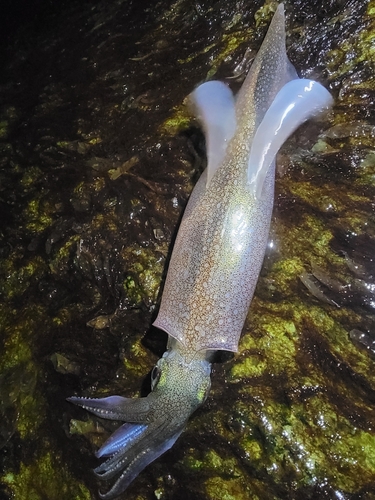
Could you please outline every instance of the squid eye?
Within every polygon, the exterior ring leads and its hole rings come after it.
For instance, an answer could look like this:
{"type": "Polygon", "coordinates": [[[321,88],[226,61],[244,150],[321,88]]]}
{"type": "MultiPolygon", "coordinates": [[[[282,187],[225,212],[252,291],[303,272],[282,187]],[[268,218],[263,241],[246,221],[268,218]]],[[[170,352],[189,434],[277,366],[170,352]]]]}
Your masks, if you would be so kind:
{"type": "Polygon", "coordinates": [[[161,372],[161,371],[158,366],[155,366],[152,371],[151,374],[151,388],[154,389],[154,388],[157,384],[160,378],[161,372]]]}

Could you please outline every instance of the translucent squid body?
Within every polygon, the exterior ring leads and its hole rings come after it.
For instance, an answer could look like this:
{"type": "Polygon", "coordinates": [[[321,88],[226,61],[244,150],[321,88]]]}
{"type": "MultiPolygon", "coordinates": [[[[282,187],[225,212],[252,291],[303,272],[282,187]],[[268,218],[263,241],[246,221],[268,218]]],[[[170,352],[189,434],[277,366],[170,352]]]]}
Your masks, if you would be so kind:
{"type": "Polygon", "coordinates": [[[154,324],[169,334],[167,350],[152,371],[152,391],[147,397],[136,399],[114,396],[98,399],[71,397],[70,401],[101,417],[125,422],[97,452],[97,456],[108,458],[94,470],[101,479],[116,479],[108,492],[99,496],[104,499],[111,499],[121,494],[143,469],[171,447],[181,434],[190,416],[205,400],[209,391],[212,354],[217,350],[237,351],[240,336],[262,265],[268,237],[274,197],[275,155],[288,136],[306,120],[331,106],[332,98],[328,91],[317,82],[299,78],[286,53],[284,7],[280,3],[262,45],[236,98],[223,82],[212,81],[202,84],[189,96],[190,103],[202,125],[206,136],[208,164],[192,193],[179,229],[169,267],[159,313],[154,324]]]}

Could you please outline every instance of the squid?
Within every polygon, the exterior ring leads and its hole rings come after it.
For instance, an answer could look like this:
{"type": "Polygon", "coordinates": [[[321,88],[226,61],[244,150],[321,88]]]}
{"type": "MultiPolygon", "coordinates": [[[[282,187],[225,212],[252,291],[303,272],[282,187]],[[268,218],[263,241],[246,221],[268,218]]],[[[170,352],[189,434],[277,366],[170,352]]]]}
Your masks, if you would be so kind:
{"type": "Polygon", "coordinates": [[[286,139],[304,122],[331,107],[333,100],[329,92],[320,84],[312,80],[299,78],[286,53],[284,5],[279,4],[260,49],[236,98],[222,81],[210,81],[202,84],[190,94],[188,101],[202,126],[206,137],[207,167],[194,188],[184,213],[173,250],[158,315],[153,325],[168,333],[167,350],[153,369],[151,375],[151,392],[147,397],[132,399],[116,395],[98,399],[70,397],[69,401],[102,418],[125,422],[109,438],[95,455],[107,458],[93,471],[103,480],[114,480],[108,492],[99,494],[101,499],[110,500],[121,494],[146,466],[172,447],[183,431],[191,414],[205,402],[210,389],[210,375],[213,356],[216,350],[236,351],[264,258],[268,238],[274,198],[275,156],[286,139]]]}

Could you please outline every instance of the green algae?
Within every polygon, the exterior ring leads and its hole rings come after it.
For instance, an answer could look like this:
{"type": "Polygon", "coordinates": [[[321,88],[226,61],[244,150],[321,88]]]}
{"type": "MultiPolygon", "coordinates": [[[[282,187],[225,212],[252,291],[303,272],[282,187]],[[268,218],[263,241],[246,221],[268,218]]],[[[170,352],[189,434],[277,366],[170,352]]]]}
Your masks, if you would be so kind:
{"type": "Polygon", "coordinates": [[[182,105],[174,108],[171,116],[166,119],[159,128],[160,134],[170,135],[174,135],[187,128],[191,123],[191,118],[188,113],[186,106],[182,105]]]}
{"type": "Polygon", "coordinates": [[[90,492],[82,485],[76,482],[72,476],[62,465],[55,452],[49,451],[38,456],[31,466],[21,462],[19,473],[7,473],[4,478],[4,482],[12,490],[14,497],[20,500],[42,500],[46,498],[50,500],[89,500],[92,498],[90,492]],[[56,470],[59,470],[59,475],[56,477],[56,470]]]}
{"type": "Polygon", "coordinates": [[[13,125],[17,122],[18,116],[17,109],[13,106],[5,106],[0,112],[0,140],[2,141],[7,139],[12,129],[13,125]]]}
{"type": "Polygon", "coordinates": [[[1,327],[3,332],[11,330],[13,334],[5,337],[6,356],[4,353],[1,359],[1,371],[3,372],[17,365],[30,360],[31,354],[30,346],[25,342],[21,342],[23,335],[27,333],[31,326],[27,321],[25,321],[24,328],[21,332],[19,328],[14,328],[14,322],[17,311],[9,309],[6,305],[2,304],[0,309],[1,327]]]}
{"type": "Polygon", "coordinates": [[[311,398],[308,405],[295,405],[292,412],[283,408],[280,413],[277,408],[263,407],[262,412],[262,418],[268,425],[267,440],[272,443],[267,461],[277,465],[276,469],[282,474],[283,464],[281,458],[286,459],[299,481],[303,484],[309,485],[317,481],[322,474],[326,474],[332,487],[351,492],[357,491],[360,487],[363,478],[370,479],[373,465],[373,452],[369,456],[362,442],[373,443],[373,437],[368,433],[357,430],[353,432],[350,422],[342,418],[338,419],[331,407],[322,397],[311,398]],[[312,435],[305,431],[315,429],[312,435]],[[342,439],[345,434],[346,440],[342,439]]]}
{"type": "Polygon", "coordinates": [[[238,31],[240,32],[233,32],[229,34],[224,34],[221,41],[220,51],[213,61],[209,71],[208,71],[206,76],[206,80],[212,79],[217,72],[221,65],[227,60],[230,55],[242,45],[250,40],[252,34],[249,30],[249,32],[238,31]]]}
{"type": "MultiPolygon", "coordinates": [[[[175,231],[179,212],[170,213],[171,200],[177,198],[181,210],[196,173],[185,142],[173,142],[191,123],[182,100],[197,84],[224,69],[229,76],[247,47],[270,20],[276,2],[266,2],[256,11],[233,2],[191,6],[180,0],[169,5],[158,4],[156,19],[137,24],[137,45],[130,45],[130,56],[138,50],[142,57],[123,57],[125,38],[111,26],[108,7],[97,4],[90,15],[83,16],[90,27],[91,16],[96,15],[93,32],[104,40],[88,44],[96,49],[73,65],[89,75],[92,70],[84,61],[90,59],[97,72],[91,82],[80,81],[83,91],[74,121],[54,115],[52,122],[64,124],[68,130],[46,132],[48,115],[44,114],[31,160],[27,160],[17,142],[4,149],[4,156],[11,158],[8,172],[19,179],[12,204],[22,213],[10,225],[1,266],[1,290],[6,301],[0,308],[4,353],[0,358],[0,369],[6,383],[2,396],[4,405],[16,413],[8,454],[19,457],[17,466],[6,461],[3,481],[14,498],[95,498],[96,482],[68,469],[78,460],[88,462],[92,451],[83,449],[83,440],[56,439],[64,425],[60,415],[74,411],[61,408],[64,397],[73,393],[90,395],[120,393],[129,396],[139,393],[142,381],[158,357],[140,340],[150,323],[150,314],[157,302],[168,243],[175,231]],[[64,353],[66,367],[74,360],[81,375],[53,373],[49,357],[56,352],[64,353]],[[141,101],[146,85],[164,92],[160,100],[141,101]],[[156,216],[167,241],[156,242],[151,220],[156,216]],[[168,153],[153,153],[152,144],[162,142],[171,137],[168,153]],[[84,327],[92,317],[103,318],[103,328],[84,327]],[[71,452],[71,462],[65,466],[59,450],[71,452]],[[136,158],[136,162],[120,170],[129,158],[136,158]],[[128,175],[130,166],[136,166],[137,176],[128,175]],[[45,425],[48,414],[56,425],[45,425]],[[166,186],[161,195],[154,186],[166,186]],[[104,158],[103,168],[93,169],[104,158]],[[122,69],[116,81],[116,65],[122,69]],[[29,451],[38,443],[37,454],[29,451]],[[116,40],[121,40],[116,58],[116,40]],[[63,229],[56,227],[61,218],[63,229]],[[90,117],[81,110],[90,109],[90,117]]],[[[300,17],[310,6],[297,2],[285,6],[293,28],[288,39],[293,48],[293,37],[311,25],[326,33],[320,48],[339,105],[328,119],[331,125],[351,123],[347,130],[313,138],[297,135],[297,142],[307,155],[296,156],[290,169],[298,172],[277,179],[280,197],[276,198],[273,235],[276,249],[265,265],[240,346],[240,353],[231,361],[215,367],[212,395],[203,410],[195,415],[174,449],[145,471],[125,496],[130,498],[174,497],[248,499],[374,497],[373,360],[349,340],[349,329],[368,327],[373,311],[348,301],[339,308],[320,303],[305,290],[298,276],[315,265],[346,284],[355,282],[341,254],[337,234],[342,227],[361,234],[371,224],[373,196],[373,151],[370,125],[362,108],[372,109],[370,103],[374,83],[359,71],[373,64],[374,3],[369,1],[365,18],[348,10],[359,26],[339,42],[329,42],[333,27],[345,25],[345,13],[330,18],[332,5],[324,7],[324,21],[300,17]],[[342,151],[354,166],[336,176],[310,162],[311,153],[323,163],[337,156],[342,151]],[[359,148],[365,160],[356,159],[359,148]]],[[[92,416],[83,424],[72,418],[69,432],[88,436],[96,447],[103,436],[92,416]]],[[[2,119],[1,138],[10,138],[13,117],[2,119]]],[[[300,67],[320,79],[321,62],[306,68],[300,67]]],[[[303,54],[310,51],[302,36],[297,40],[303,54]]],[[[67,51],[55,43],[59,50],[53,64],[67,51]]],[[[131,40],[131,23],[125,23],[127,35],[131,40]]],[[[47,105],[39,108],[40,115],[52,108],[47,105]]],[[[152,345],[159,353],[165,345],[152,345]]]]}
{"type": "MultiPolygon", "coordinates": [[[[128,375],[133,377],[137,377],[140,383],[144,379],[145,373],[147,374],[152,367],[153,367],[157,360],[156,358],[150,361],[150,356],[145,350],[141,343],[141,339],[137,340],[139,341],[134,342],[126,355],[123,360],[123,365],[128,375]]],[[[139,396],[139,389],[135,391],[134,395],[139,396]]]]}
{"type": "MultiPolygon", "coordinates": [[[[7,394],[6,399],[9,399],[9,404],[15,404],[17,408],[17,419],[16,428],[22,438],[30,437],[36,431],[44,403],[39,392],[36,389],[36,383],[38,376],[38,368],[33,359],[32,351],[30,347],[30,343],[34,329],[38,326],[45,324],[45,310],[39,306],[23,310],[21,319],[15,320],[13,312],[13,322],[9,317],[7,321],[8,325],[5,327],[8,334],[4,343],[4,353],[0,359],[0,371],[7,382],[2,388],[7,394]]],[[[4,394],[2,398],[4,405],[4,394]]]]}
{"type": "Polygon", "coordinates": [[[8,122],[4,120],[3,120],[1,121],[0,122],[0,139],[5,139],[7,136],[9,132],[8,131],[8,122]]]}
{"type": "Polygon", "coordinates": [[[49,268],[52,274],[58,275],[65,269],[69,267],[71,261],[72,253],[76,248],[77,244],[79,241],[79,235],[73,235],[66,240],[63,245],[54,252],[50,260],[49,264],[49,268]]]}
{"type": "Polygon", "coordinates": [[[207,480],[205,485],[207,496],[208,498],[213,500],[219,498],[225,500],[233,500],[248,499],[255,500],[260,497],[254,496],[250,496],[251,492],[250,488],[244,489],[242,481],[238,480],[228,479],[226,480],[219,476],[220,477],[213,477],[207,480]]]}
{"type": "Polygon", "coordinates": [[[193,62],[195,59],[196,58],[203,54],[205,54],[210,51],[210,50],[216,46],[216,44],[212,44],[203,48],[201,52],[195,53],[194,53],[186,58],[187,59],[178,59],[178,61],[177,62],[182,65],[193,62]]]}
{"type": "Polygon", "coordinates": [[[133,305],[140,305],[145,296],[152,302],[156,301],[160,286],[160,278],[162,274],[164,266],[164,259],[162,255],[158,255],[146,248],[135,248],[130,247],[123,250],[122,257],[128,264],[127,269],[128,275],[124,278],[123,286],[127,297],[133,305]]]}
{"type": "Polygon", "coordinates": [[[30,189],[35,183],[43,174],[42,170],[39,167],[35,166],[31,166],[33,167],[28,168],[24,171],[23,176],[21,180],[21,185],[26,189],[30,189]]]}
{"type": "Polygon", "coordinates": [[[25,226],[30,232],[34,233],[38,233],[43,232],[46,228],[50,227],[53,221],[52,215],[54,211],[53,205],[51,201],[46,201],[41,195],[33,199],[29,202],[24,212],[25,226]]]}
{"type": "Polygon", "coordinates": [[[31,282],[36,282],[46,273],[46,263],[39,257],[34,257],[20,265],[17,261],[13,260],[16,255],[13,254],[1,263],[0,266],[1,272],[7,276],[7,279],[2,283],[1,290],[7,299],[13,299],[23,294],[29,287],[31,282]]]}
{"type": "MultiPolygon", "coordinates": [[[[360,30],[355,37],[350,37],[342,42],[338,48],[327,53],[327,68],[331,71],[335,78],[342,76],[347,75],[356,67],[361,63],[372,64],[375,62],[375,11],[372,0],[367,4],[367,18],[368,26],[364,29],[360,30]]],[[[361,82],[353,85],[354,89],[360,88],[369,84],[369,82],[361,82]]],[[[337,115],[336,118],[339,121],[343,119],[343,116],[337,115]]]]}
{"type": "Polygon", "coordinates": [[[279,3],[273,0],[266,0],[263,6],[261,6],[255,14],[254,17],[256,24],[256,26],[258,26],[265,23],[269,24],[270,21],[273,15],[277,8],[278,4],[279,3]]]}
{"type": "MultiPolygon", "coordinates": [[[[309,399],[308,404],[294,404],[292,408],[285,404],[272,403],[263,399],[261,409],[255,411],[244,405],[240,410],[237,404],[235,410],[245,414],[251,411],[250,428],[240,440],[240,445],[247,454],[249,464],[257,468],[265,467],[274,479],[278,477],[280,481],[286,472],[301,485],[310,486],[317,483],[323,473],[334,488],[355,492],[359,487],[364,476],[370,480],[373,463],[373,452],[369,452],[373,442],[373,436],[363,431],[353,430],[349,421],[338,417],[325,397],[319,394],[309,399]],[[348,436],[347,440],[342,439],[344,435],[348,436]],[[356,472],[353,477],[350,471],[356,472]]],[[[253,391],[256,397],[260,390],[257,388],[253,391]]]]}

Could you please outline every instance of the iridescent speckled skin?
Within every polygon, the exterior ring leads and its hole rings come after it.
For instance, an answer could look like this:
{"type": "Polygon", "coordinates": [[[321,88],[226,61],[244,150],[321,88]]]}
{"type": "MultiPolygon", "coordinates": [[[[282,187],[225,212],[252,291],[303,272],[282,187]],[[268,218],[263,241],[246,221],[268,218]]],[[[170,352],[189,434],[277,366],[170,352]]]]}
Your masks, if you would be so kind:
{"type": "Polygon", "coordinates": [[[305,120],[331,105],[333,99],[322,86],[309,80],[299,80],[286,55],[284,9],[281,3],[275,14],[265,39],[235,102],[228,88],[220,82],[207,82],[196,89],[189,99],[205,130],[208,154],[208,167],[196,185],[184,214],[173,251],[158,316],[154,324],[169,334],[168,348],[152,372],[152,391],[147,397],[136,400],[115,396],[101,399],[69,398],[73,402],[102,417],[126,422],[109,439],[98,452],[98,456],[110,456],[94,471],[103,479],[117,478],[111,489],[100,498],[110,499],[120,494],[145,467],[172,446],[181,433],[191,413],[204,402],[210,387],[210,360],[215,350],[237,351],[240,336],[261,268],[267,243],[273,203],[275,168],[274,157],[285,139],[305,120]]]}

